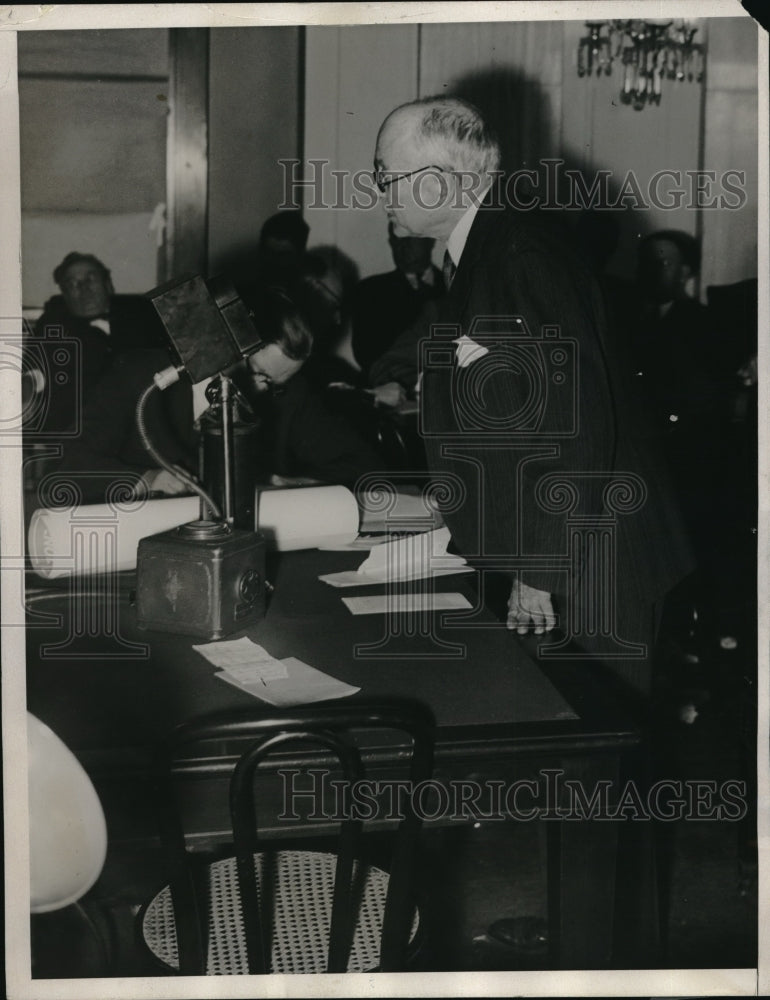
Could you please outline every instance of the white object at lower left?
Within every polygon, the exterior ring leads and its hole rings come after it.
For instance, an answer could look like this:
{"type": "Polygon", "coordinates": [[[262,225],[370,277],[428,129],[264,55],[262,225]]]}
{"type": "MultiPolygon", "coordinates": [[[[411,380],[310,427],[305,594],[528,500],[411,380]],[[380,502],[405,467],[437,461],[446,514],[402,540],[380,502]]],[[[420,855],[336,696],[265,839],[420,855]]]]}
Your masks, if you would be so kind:
{"type": "Polygon", "coordinates": [[[89,777],[75,756],[51,729],[31,714],[27,713],[28,735],[29,830],[30,862],[30,912],[44,913],[63,908],[77,901],[93,886],[102,871],[107,852],[107,830],[102,806],[89,777]]]}

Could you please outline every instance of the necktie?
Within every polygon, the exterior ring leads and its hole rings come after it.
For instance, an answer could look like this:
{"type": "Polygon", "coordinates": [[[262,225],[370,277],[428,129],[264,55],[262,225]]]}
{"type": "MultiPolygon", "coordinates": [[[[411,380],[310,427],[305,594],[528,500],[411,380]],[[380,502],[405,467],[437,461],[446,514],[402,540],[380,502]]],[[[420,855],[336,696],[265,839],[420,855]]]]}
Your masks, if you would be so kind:
{"type": "Polygon", "coordinates": [[[442,272],[447,292],[450,288],[457,269],[455,264],[448,250],[446,250],[443,259],[442,272]]]}

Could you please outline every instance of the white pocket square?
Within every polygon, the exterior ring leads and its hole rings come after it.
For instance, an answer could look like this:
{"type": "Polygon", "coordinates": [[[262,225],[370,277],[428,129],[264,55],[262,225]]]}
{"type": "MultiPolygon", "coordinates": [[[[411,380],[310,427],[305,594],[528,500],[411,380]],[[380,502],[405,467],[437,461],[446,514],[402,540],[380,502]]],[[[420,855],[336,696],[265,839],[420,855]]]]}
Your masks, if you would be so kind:
{"type": "Polygon", "coordinates": [[[464,368],[489,353],[487,348],[478,344],[465,335],[464,335],[453,342],[457,345],[456,352],[456,356],[459,367],[464,368]]]}

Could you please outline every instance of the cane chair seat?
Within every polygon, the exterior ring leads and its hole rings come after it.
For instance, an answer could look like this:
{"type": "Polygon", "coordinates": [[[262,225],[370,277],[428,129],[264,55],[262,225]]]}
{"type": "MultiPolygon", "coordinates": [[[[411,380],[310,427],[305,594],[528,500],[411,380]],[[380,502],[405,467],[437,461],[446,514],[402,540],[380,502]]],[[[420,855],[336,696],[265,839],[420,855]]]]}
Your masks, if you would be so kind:
{"type": "Polygon", "coordinates": [[[406,734],[411,745],[399,758],[413,788],[430,778],[432,772],[434,717],[425,707],[410,698],[297,706],[270,711],[252,706],[209,713],[181,725],[157,748],[153,785],[161,841],[167,864],[167,884],[138,915],[138,929],[150,952],[168,970],[182,975],[402,971],[416,948],[416,864],[421,816],[407,795],[396,827],[384,833],[376,857],[387,857],[384,869],[365,863],[364,820],[353,810],[340,816],[332,852],[261,846],[259,806],[268,801],[279,775],[269,758],[303,760],[309,747],[315,760],[325,760],[351,787],[368,777],[358,742],[377,740],[379,732],[406,734]],[[228,842],[233,856],[212,862],[192,847],[189,804],[195,800],[190,785],[202,779],[226,782],[229,804],[228,842]]]}
{"type": "MultiPolygon", "coordinates": [[[[273,973],[324,973],[326,966],[337,855],[330,853],[299,850],[286,850],[254,855],[259,890],[269,867],[273,913],[269,970],[273,973]]],[[[230,857],[211,864],[208,869],[210,899],[206,975],[248,974],[248,964],[238,890],[235,858],[230,857]]],[[[348,972],[376,971],[379,961],[380,940],[388,883],[388,873],[372,865],[366,867],[354,929],[348,972]]],[[[174,971],[178,971],[177,937],[170,889],[167,885],[149,903],[143,916],[142,929],[145,942],[155,957],[174,971]]],[[[415,911],[409,943],[414,941],[419,925],[419,914],[415,911]]],[[[354,878],[360,875],[357,864],[354,878]]]]}

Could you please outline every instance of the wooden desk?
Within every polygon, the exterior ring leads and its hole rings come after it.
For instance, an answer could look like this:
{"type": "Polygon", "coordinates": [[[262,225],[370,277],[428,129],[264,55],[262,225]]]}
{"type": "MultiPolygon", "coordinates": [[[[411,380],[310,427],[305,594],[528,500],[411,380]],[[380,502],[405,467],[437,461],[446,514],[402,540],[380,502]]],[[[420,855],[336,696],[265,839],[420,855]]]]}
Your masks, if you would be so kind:
{"type": "MultiPolygon", "coordinates": [[[[524,642],[495,623],[487,612],[439,612],[431,616],[432,628],[406,635],[404,628],[420,624],[401,615],[394,636],[386,637],[384,616],[352,616],[341,602],[341,595],[372,594],[375,588],[339,590],[318,581],[318,574],[357,567],[361,554],[306,551],[282,556],[268,571],[275,588],[265,620],[248,633],[276,657],[295,656],[339,679],[358,686],[366,697],[409,695],[429,704],[438,722],[435,778],[441,781],[497,779],[507,784],[519,779],[542,780],[542,769],[562,769],[565,779],[579,779],[589,791],[602,779],[616,784],[623,754],[639,744],[639,733],[612,702],[592,671],[574,662],[558,664],[547,674],[534,662],[535,640],[524,642]]],[[[215,668],[189,648],[200,640],[137,630],[129,596],[133,581],[130,575],[121,578],[112,618],[97,609],[108,602],[63,593],[31,603],[27,648],[28,708],[62,738],[92,775],[101,793],[111,781],[131,813],[140,803],[151,747],[177,723],[211,710],[256,702],[248,695],[215,678],[215,668]],[[102,622],[83,613],[89,606],[102,622]]],[[[617,823],[587,820],[549,823],[549,911],[555,964],[563,968],[596,968],[610,965],[616,873],[617,823]]],[[[468,590],[466,577],[454,576],[436,582],[437,590],[468,590]]],[[[382,764],[398,755],[398,746],[377,748],[382,764]]]]}

